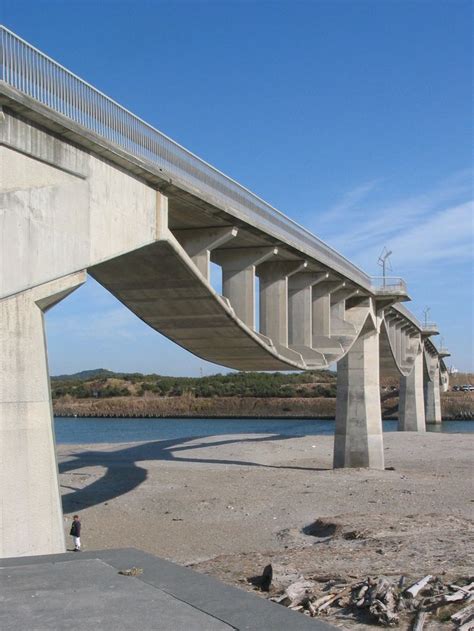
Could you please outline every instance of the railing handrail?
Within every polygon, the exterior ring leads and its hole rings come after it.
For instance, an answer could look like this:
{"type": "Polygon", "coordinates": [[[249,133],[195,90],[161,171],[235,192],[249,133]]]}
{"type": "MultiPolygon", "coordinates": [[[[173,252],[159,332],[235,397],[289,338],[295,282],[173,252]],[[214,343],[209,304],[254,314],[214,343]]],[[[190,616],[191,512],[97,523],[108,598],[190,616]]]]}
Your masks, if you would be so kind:
{"type": "MultiPolygon", "coordinates": [[[[155,156],[157,164],[166,162],[168,166],[172,165],[170,148],[174,148],[178,154],[174,166],[179,170],[186,172],[176,161],[192,161],[191,168],[207,170],[209,179],[213,176],[219,179],[222,187],[229,189],[221,193],[216,187],[212,192],[242,207],[250,220],[251,207],[246,208],[237,198],[240,194],[260,212],[270,214],[269,218],[263,216],[252,218],[269,223],[276,218],[311,248],[320,248],[335,265],[344,268],[346,274],[363,287],[370,289],[370,277],[345,257],[305,228],[268,203],[235,180],[226,175],[121,105],[4,26],[0,24],[0,45],[2,74],[1,80],[23,93],[69,119],[100,135],[108,141],[116,144],[133,155],[131,145],[135,146],[135,155],[152,164],[151,155],[155,156]],[[72,79],[78,82],[80,89],[87,88],[96,97],[103,99],[103,103],[94,103],[100,110],[100,116],[94,120],[92,112],[79,110],[81,120],[71,115],[71,110],[77,107],[76,94],[72,89],[71,84],[65,85],[72,79]],[[30,63],[29,68],[17,49],[17,59],[8,67],[12,50],[7,50],[7,38],[11,38],[14,43],[11,48],[22,46],[53,66],[55,70],[62,72],[66,79],[62,84],[60,76],[47,76],[44,68],[38,68],[41,64],[30,63]],[[144,147],[140,154],[136,150],[139,144],[131,137],[135,131],[139,131],[136,125],[143,126],[146,131],[156,136],[155,141],[168,143],[171,147],[164,147],[165,156],[144,147]],[[110,105],[117,109],[121,114],[131,118],[134,124],[127,129],[118,130],[121,124],[119,120],[114,120],[108,134],[103,133],[107,126],[99,119],[111,113],[105,113],[110,105]],[[27,83],[38,77],[41,70],[45,75],[40,78],[43,83],[33,91],[27,89],[27,83]],[[12,81],[12,75],[17,74],[21,77],[24,71],[28,74],[27,80],[23,79],[23,90],[19,85],[19,81],[12,81]],[[59,102],[66,96],[68,100],[71,95],[76,103],[72,106],[69,101],[63,102],[63,107],[59,107],[59,102]],[[37,96],[41,91],[48,95],[49,99],[37,96]],[[94,124],[85,124],[88,119],[93,120],[94,124]],[[102,127],[102,133],[98,132],[98,127],[102,127]],[[234,198],[229,192],[235,192],[234,198]]],[[[201,180],[202,186],[209,188],[209,184],[201,180]]],[[[271,227],[278,231],[277,222],[271,227]]],[[[84,105],[88,108],[90,104],[84,101],[84,105]]]]}

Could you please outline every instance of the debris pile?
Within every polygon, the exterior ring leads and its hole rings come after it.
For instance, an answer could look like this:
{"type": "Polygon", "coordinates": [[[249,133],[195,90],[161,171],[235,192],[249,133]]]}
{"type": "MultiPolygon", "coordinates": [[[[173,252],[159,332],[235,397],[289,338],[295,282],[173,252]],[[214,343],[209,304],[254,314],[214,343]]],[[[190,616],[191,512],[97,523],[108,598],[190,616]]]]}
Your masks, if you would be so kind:
{"type": "Polygon", "coordinates": [[[415,631],[421,631],[430,619],[434,618],[439,622],[446,622],[458,631],[474,631],[474,577],[465,578],[454,583],[445,583],[438,577],[427,575],[413,583],[408,583],[403,575],[397,581],[384,576],[372,577],[351,584],[347,579],[312,576],[307,578],[302,577],[288,585],[283,592],[275,594],[276,588],[270,589],[272,570],[271,565],[266,567],[260,584],[256,576],[250,581],[263,591],[270,591],[270,600],[311,617],[324,616],[357,620],[366,620],[368,623],[391,627],[401,625],[408,626],[415,631]]]}

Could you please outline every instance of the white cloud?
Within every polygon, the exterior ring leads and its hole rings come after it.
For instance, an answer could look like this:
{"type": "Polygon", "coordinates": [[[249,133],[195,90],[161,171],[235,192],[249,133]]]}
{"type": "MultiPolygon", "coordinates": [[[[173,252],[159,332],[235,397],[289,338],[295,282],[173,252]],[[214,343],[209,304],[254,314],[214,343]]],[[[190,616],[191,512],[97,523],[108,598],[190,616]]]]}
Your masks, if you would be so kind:
{"type": "MultiPolygon", "coordinates": [[[[403,198],[391,203],[377,206],[366,199],[365,208],[348,213],[341,231],[341,222],[334,226],[334,231],[324,236],[330,245],[340,251],[363,267],[369,266],[368,272],[372,272],[382,247],[386,244],[394,253],[392,258],[395,267],[399,268],[412,263],[421,264],[445,261],[446,263],[472,258],[473,245],[472,170],[464,170],[447,178],[428,192],[403,198]]],[[[347,200],[357,191],[365,190],[367,196],[373,189],[375,185],[371,188],[367,185],[363,185],[344,196],[336,207],[342,208],[347,200]]]]}
{"type": "Polygon", "coordinates": [[[348,211],[354,211],[358,204],[370,194],[382,180],[375,179],[358,186],[343,195],[340,201],[339,201],[322,214],[318,214],[318,224],[329,223],[341,217],[345,217],[348,211]]]}
{"type": "MultiPolygon", "coordinates": [[[[426,220],[396,235],[390,241],[390,247],[393,251],[397,262],[397,266],[401,268],[411,264],[422,265],[435,262],[452,263],[471,259],[473,255],[473,228],[474,202],[470,201],[465,203],[444,209],[426,220]]],[[[366,254],[374,260],[380,248],[377,244],[366,254]]]]}

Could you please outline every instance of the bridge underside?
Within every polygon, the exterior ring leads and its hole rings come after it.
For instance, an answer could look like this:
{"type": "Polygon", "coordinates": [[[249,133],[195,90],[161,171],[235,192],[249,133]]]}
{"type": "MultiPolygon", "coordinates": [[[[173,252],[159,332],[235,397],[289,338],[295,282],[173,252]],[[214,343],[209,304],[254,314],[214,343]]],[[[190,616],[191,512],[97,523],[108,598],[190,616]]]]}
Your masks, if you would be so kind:
{"type": "MultiPolygon", "coordinates": [[[[320,256],[309,256],[307,242],[298,250],[290,225],[288,239],[278,238],[270,217],[256,215],[255,225],[203,194],[201,200],[192,185],[167,184],[156,168],[147,171],[143,163],[87,131],[82,138],[80,125],[69,126],[56,114],[48,120],[46,108],[29,107],[25,99],[11,94],[3,99],[7,106],[0,118],[0,157],[2,208],[0,227],[3,237],[0,261],[0,482],[2,491],[0,557],[58,552],[65,548],[58,486],[43,314],[83,282],[86,270],[148,325],[203,359],[240,370],[300,370],[325,367],[339,361],[334,466],[383,468],[383,454],[379,378],[379,371],[398,371],[404,379],[417,378],[406,384],[406,401],[419,394],[420,342],[406,318],[390,308],[399,297],[379,299],[362,280],[363,273],[345,276],[342,270],[352,267],[333,252],[334,265],[322,245],[320,256]],[[212,260],[222,267],[223,296],[218,295],[210,284],[209,264],[212,260]],[[257,325],[256,276],[260,278],[257,325]]],[[[424,361],[426,400],[431,401],[430,421],[439,418],[439,379],[443,365],[431,347],[424,361]]],[[[275,213],[273,219],[279,230],[290,223],[275,213]]]]}
{"type": "Polygon", "coordinates": [[[196,355],[208,361],[238,370],[276,370],[301,369],[302,365],[279,359],[276,351],[238,320],[229,304],[213,290],[190,261],[186,263],[187,256],[177,242],[170,240],[163,240],[88,269],[91,275],[142,320],[154,329],[196,355]]]}

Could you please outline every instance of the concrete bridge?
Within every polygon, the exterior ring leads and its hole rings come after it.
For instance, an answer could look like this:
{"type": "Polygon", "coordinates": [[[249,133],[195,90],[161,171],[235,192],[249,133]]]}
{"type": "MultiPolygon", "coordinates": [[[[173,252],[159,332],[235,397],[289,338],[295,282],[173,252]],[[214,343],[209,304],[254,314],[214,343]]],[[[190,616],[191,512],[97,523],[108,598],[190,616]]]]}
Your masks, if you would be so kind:
{"type": "Polygon", "coordinates": [[[400,430],[424,432],[426,423],[441,423],[440,388],[447,387],[448,376],[443,359],[447,351],[437,349],[430,338],[438,332],[435,325],[422,325],[401,303],[409,299],[403,279],[373,279],[313,235],[230,178],[187,151],[6,29],[1,27],[0,130],[1,181],[0,320],[0,410],[1,524],[0,557],[52,553],[64,550],[63,525],[57,475],[43,314],[85,282],[87,272],[148,325],[205,360],[240,370],[319,370],[337,362],[337,401],[334,466],[384,468],[379,379],[381,373],[398,375],[400,380],[400,430]],[[222,295],[217,294],[210,282],[210,261],[222,268],[222,295]]]}

